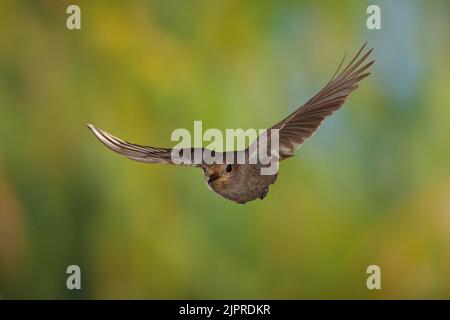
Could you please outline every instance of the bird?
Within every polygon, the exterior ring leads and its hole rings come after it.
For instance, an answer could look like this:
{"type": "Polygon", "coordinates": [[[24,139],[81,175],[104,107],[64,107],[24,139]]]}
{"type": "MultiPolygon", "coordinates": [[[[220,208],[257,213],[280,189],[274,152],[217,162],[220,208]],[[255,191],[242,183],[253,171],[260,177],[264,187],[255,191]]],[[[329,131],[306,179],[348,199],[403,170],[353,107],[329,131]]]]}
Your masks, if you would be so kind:
{"type": "MultiPolygon", "coordinates": [[[[278,170],[272,174],[261,175],[262,163],[236,163],[236,159],[241,156],[248,160],[256,144],[262,142],[261,134],[247,149],[239,151],[226,151],[222,153],[209,150],[214,156],[221,155],[228,160],[221,163],[191,162],[180,163],[173,160],[172,156],[174,151],[186,156],[186,151],[193,155],[197,152],[204,152],[206,148],[190,148],[178,150],[167,148],[151,147],[128,142],[112,135],[91,124],[87,124],[88,128],[93,132],[100,142],[110,149],[132,160],[148,163],[161,163],[190,166],[202,169],[205,182],[210,189],[219,195],[229,200],[242,204],[258,199],[264,199],[268,193],[269,187],[278,179],[278,170]]],[[[374,48],[366,51],[367,41],[341,71],[346,55],[342,59],[336,71],[324,87],[305,103],[299,107],[285,118],[265,131],[266,141],[270,142],[273,136],[272,132],[277,132],[279,145],[277,159],[281,161],[292,157],[295,151],[309,138],[313,135],[325,119],[339,109],[346,101],[348,97],[359,85],[360,81],[370,75],[369,69],[376,60],[367,61],[374,48]]]]}

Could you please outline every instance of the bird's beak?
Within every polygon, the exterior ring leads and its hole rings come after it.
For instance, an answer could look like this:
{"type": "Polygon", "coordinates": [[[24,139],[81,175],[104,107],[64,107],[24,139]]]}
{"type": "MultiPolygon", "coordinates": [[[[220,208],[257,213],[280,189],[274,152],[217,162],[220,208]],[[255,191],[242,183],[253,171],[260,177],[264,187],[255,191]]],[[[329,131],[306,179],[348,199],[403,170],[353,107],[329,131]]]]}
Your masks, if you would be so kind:
{"type": "Polygon", "coordinates": [[[216,175],[212,174],[214,175],[209,176],[208,180],[207,181],[208,184],[210,184],[216,180],[219,179],[220,176],[216,175]]]}

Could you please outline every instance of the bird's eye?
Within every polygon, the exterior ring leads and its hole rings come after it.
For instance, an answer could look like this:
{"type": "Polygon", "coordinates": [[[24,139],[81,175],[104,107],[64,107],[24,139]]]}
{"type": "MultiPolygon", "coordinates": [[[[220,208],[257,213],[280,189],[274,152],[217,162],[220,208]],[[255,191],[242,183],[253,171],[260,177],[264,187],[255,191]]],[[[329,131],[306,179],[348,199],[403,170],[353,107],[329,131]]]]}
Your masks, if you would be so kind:
{"type": "Polygon", "coordinates": [[[228,173],[232,171],[232,165],[230,164],[229,163],[226,167],[226,172],[228,173]]]}

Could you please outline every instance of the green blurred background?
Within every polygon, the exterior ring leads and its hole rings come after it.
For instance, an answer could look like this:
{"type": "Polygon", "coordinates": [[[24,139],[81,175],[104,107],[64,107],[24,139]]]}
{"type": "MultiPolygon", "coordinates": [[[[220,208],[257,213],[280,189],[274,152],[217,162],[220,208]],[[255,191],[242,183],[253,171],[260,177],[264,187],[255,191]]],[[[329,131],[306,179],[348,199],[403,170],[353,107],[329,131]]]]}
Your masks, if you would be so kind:
{"type": "Polygon", "coordinates": [[[9,1],[0,3],[0,181],[0,297],[5,298],[151,298],[375,298],[450,298],[450,33],[448,1],[283,1],[9,1]],[[373,72],[339,112],[325,122],[316,135],[298,151],[298,156],[281,164],[280,178],[264,200],[241,205],[222,199],[207,188],[198,169],[137,163],[119,156],[103,147],[85,127],[88,122],[135,143],[170,147],[170,134],[174,128],[193,128],[193,120],[203,120],[203,128],[266,128],[283,118],[319,90],[332,75],[346,50],[351,55],[366,41],[375,48],[373,72]],[[69,291],[66,287],[66,268],[75,263],[82,269],[82,291],[69,291]],[[366,289],[366,268],[373,263],[382,267],[382,291],[366,289]],[[382,30],[369,31],[366,26],[368,4],[381,4],[382,30]],[[66,7],[73,3],[80,5],[82,30],[66,30],[66,7]]]}

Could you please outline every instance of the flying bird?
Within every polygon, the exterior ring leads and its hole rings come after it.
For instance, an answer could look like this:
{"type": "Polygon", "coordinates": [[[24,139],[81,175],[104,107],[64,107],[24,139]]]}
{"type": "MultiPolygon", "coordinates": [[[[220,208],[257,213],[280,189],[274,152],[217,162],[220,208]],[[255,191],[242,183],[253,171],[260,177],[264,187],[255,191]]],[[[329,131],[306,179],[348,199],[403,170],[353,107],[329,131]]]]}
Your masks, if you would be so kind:
{"type": "MultiPolygon", "coordinates": [[[[248,163],[240,164],[235,161],[208,164],[204,161],[197,163],[179,163],[174,161],[172,157],[173,151],[177,151],[170,148],[158,148],[130,143],[116,137],[88,123],[88,127],[103,144],[110,149],[132,160],[149,163],[161,163],[192,166],[202,169],[205,181],[208,187],[218,194],[227,199],[240,203],[244,203],[257,199],[262,199],[267,195],[270,185],[277,181],[278,171],[274,174],[262,175],[261,168],[265,166],[260,163],[248,163]]],[[[278,160],[283,160],[292,156],[295,150],[301,146],[305,140],[312,136],[324,120],[343,105],[349,95],[357,88],[360,81],[369,75],[368,69],[375,61],[366,62],[373,49],[364,52],[365,44],[341,72],[340,70],[345,60],[345,55],[337,70],[322,90],[284,119],[273,126],[266,131],[266,141],[270,143],[273,132],[278,132],[279,145],[278,160]]],[[[225,158],[235,160],[239,156],[243,156],[247,160],[250,156],[254,146],[262,141],[260,135],[247,149],[240,151],[228,151],[220,154],[225,158]]],[[[203,152],[205,148],[191,148],[186,151],[193,155],[197,152],[203,152]]],[[[180,149],[181,154],[187,150],[180,149]]]]}

